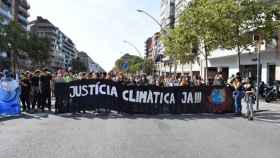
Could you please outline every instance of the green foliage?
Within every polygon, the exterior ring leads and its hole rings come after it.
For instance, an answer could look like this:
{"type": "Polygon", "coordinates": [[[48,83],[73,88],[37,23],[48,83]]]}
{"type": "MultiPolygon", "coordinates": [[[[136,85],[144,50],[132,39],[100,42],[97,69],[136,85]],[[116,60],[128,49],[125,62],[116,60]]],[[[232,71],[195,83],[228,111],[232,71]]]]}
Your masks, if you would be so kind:
{"type": "Polygon", "coordinates": [[[154,73],[155,67],[155,63],[152,61],[154,60],[148,59],[144,61],[143,65],[143,69],[144,73],[148,75],[152,75],[154,73]]]}
{"type": "MultiPolygon", "coordinates": [[[[191,62],[200,54],[204,55],[206,62],[207,60],[207,56],[214,50],[218,48],[233,49],[239,48],[238,49],[240,55],[241,49],[246,49],[250,46],[254,45],[253,35],[256,34],[260,35],[265,41],[270,41],[274,33],[279,31],[280,25],[279,21],[280,17],[280,7],[279,3],[268,3],[264,1],[256,0],[192,0],[186,8],[179,20],[179,23],[174,30],[168,30],[166,35],[162,37],[162,41],[165,47],[166,54],[172,58],[178,60],[182,63],[187,63],[191,62]],[[198,47],[197,51],[192,51],[198,47]]],[[[206,66],[207,68],[207,61],[206,66]]]]}
{"type": "Polygon", "coordinates": [[[20,26],[17,22],[13,21],[6,25],[1,25],[0,28],[0,47],[2,51],[5,51],[9,53],[9,55],[13,61],[14,65],[18,60],[20,57],[21,59],[30,58],[33,62],[33,63],[41,65],[48,61],[50,54],[49,56],[51,46],[49,40],[44,38],[40,38],[33,34],[31,34],[23,30],[21,26],[20,26]]]}
{"type": "Polygon", "coordinates": [[[29,34],[28,42],[27,46],[26,51],[29,52],[29,56],[35,64],[41,65],[46,63],[50,57],[51,47],[51,43],[49,39],[47,38],[39,38],[37,35],[33,34],[29,34]]]}
{"type": "Polygon", "coordinates": [[[127,54],[125,54],[125,55],[121,57],[121,58],[116,61],[115,66],[118,70],[125,72],[134,74],[141,71],[143,67],[144,61],[141,57],[127,54]],[[126,71],[123,67],[123,65],[127,62],[128,64],[128,70],[126,71]]]}

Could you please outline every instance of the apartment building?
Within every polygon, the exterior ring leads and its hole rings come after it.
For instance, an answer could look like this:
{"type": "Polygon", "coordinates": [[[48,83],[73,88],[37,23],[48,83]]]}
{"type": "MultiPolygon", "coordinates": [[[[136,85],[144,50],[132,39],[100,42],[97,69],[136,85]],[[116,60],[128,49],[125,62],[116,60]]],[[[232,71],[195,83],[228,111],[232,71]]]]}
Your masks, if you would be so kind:
{"type": "Polygon", "coordinates": [[[175,0],[161,0],[160,11],[160,22],[162,27],[165,28],[173,28],[175,23],[175,0]]]}
{"type": "Polygon", "coordinates": [[[100,65],[93,61],[91,57],[85,52],[81,51],[82,52],[78,52],[78,57],[79,61],[83,63],[86,67],[88,72],[95,72],[93,73],[105,72],[103,68],[100,65]]]}
{"type": "Polygon", "coordinates": [[[73,59],[77,57],[77,50],[73,41],[62,32],[59,28],[52,24],[49,20],[39,16],[37,19],[29,23],[29,26],[30,32],[37,34],[40,37],[45,37],[51,40],[51,50],[50,55],[51,53],[50,66],[53,69],[63,68],[67,68],[71,66],[71,63],[73,59]]]}
{"type": "MultiPolygon", "coordinates": [[[[276,39],[280,39],[280,33],[274,37],[277,37],[271,42],[262,44],[261,55],[261,80],[267,83],[274,80],[280,80],[280,41],[276,39]]],[[[225,77],[226,78],[233,75],[237,73],[238,69],[237,62],[237,50],[232,50],[218,49],[210,53],[211,54],[208,61],[208,77],[212,78],[217,71],[222,71],[225,77]]],[[[192,64],[181,64],[177,62],[177,64],[173,64],[173,68],[169,65],[162,63],[163,66],[161,70],[164,73],[172,72],[183,73],[188,73],[199,74],[204,77],[205,68],[206,63],[203,56],[202,56],[192,64]]],[[[252,46],[250,50],[242,53],[241,58],[241,71],[244,76],[249,77],[256,78],[257,74],[257,55],[253,46],[252,46]]],[[[179,20],[179,19],[183,12],[186,7],[191,0],[175,0],[175,25],[179,20]]],[[[276,0],[267,0],[267,2],[272,3],[278,2],[276,0]]],[[[162,9],[166,9],[167,13],[171,8],[160,8],[162,9]]]]}
{"type": "Polygon", "coordinates": [[[30,8],[30,6],[27,0],[0,0],[0,16],[2,19],[2,24],[7,24],[13,20],[17,22],[21,25],[24,30],[27,30],[28,23],[28,19],[30,15],[28,11],[30,8]]]}
{"type": "Polygon", "coordinates": [[[152,60],[156,62],[159,60],[159,56],[163,54],[163,50],[161,49],[163,49],[162,45],[160,41],[160,32],[155,33],[152,37],[150,37],[146,40],[145,45],[146,59],[148,59],[152,60]]]}

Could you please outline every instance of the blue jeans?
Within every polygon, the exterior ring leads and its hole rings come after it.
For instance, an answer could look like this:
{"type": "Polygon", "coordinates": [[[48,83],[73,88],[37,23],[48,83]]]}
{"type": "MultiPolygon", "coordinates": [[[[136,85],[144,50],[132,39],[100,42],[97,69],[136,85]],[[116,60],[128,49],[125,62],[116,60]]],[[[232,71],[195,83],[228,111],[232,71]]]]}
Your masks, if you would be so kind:
{"type": "Polygon", "coordinates": [[[235,103],[234,101],[235,109],[235,113],[241,113],[242,109],[241,101],[243,96],[243,92],[241,91],[234,91],[233,95],[234,93],[234,99],[235,103]]]}

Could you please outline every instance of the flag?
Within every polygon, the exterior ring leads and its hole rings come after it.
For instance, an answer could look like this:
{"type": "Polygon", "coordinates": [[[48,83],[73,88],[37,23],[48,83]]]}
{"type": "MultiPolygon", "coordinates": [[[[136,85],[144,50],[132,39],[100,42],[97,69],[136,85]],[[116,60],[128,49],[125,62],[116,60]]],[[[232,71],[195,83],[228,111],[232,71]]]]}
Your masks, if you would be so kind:
{"type": "Polygon", "coordinates": [[[20,114],[20,94],[20,90],[18,82],[15,80],[1,80],[0,83],[0,116],[16,116],[20,114]]]}

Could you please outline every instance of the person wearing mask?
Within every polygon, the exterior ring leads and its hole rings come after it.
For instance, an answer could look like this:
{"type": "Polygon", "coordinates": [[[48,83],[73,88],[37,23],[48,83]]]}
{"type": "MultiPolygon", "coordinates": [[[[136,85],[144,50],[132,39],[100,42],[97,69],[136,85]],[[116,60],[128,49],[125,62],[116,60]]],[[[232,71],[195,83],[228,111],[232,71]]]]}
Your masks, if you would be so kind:
{"type": "Polygon", "coordinates": [[[214,79],[213,85],[216,86],[224,86],[224,81],[223,77],[222,72],[219,71],[215,76],[214,79]]]}
{"type": "Polygon", "coordinates": [[[234,96],[235,112],[236,113],[241,115],[242,105],[241,106],[241,101],[243,96],[242,87],[242,79],[240,75],[240,73],[237,73],[235,78],[232,84],[232,86],[234,89],[233,96],[234,96]]]}
{"type": "Polygon", "coordinates": [[[31,94],[32,102],[31,100],[32,104],[32,111],[34,111],[37,104],[37,109],[40,109],[40,105],[41,106],[39,102],[39,99],[41,95],[40,93],[39,80],[40,75],[41,71],[38,69],[35,71],[34,72],[30,79],[31,81],[31,94]]]}
{"type": "Polygon", "coordinates": [[[253,120],[253,115],[254,111],[253,106],[255,102],[255,90],[251,81],[248,77],[245,81],[245,83],[243,87],[244,87],[245,96],[245,100],[247,105],[247,116],[249,120],[253,120]]]}
{"type": "Polygon", "coordinates": [[[184,77],[183,77],[180,83],[181,88],[182,87],[189,88],[190,86],[189,80],[184,77]]]}
{"type": "Polygon", "coordinates": [[[63,76],[65,82],[68,83],[69,83],[74,80],[73,77],[72,72],[65,72],[64,74],[64,78],[63,76]]]}
{"type": "Polygon", "coordinates": [[[43,69],[40,75],[40,81],[39,79],[40,84],[41,96],[40,101],[42,113],[43,111],[44,113],[45,107],[48,107],[48,110],[51,111],[51,84],[52,76],[50,72],[49,73],[47,68],[46,68],[44,69],[43,69]]]}
{"type": "Polygon", "coordinates": [[[22,110],[25,111],[27,110],[28,112],[30,109],[30,94],[31,86],[29,77],[27,72],[22,74],[22,77],[20,81],[21,93],[20,97],[22,105],[22,110]]]}
{"type": "Polygon", "coordinates": [[[63,86],[59,83],[65,83],[62,73],[59,70],[56,75],[57,76],[53,76],[54,89],[55,101],[55,113],[60,113],[62,112],[63,102],[63,95],[60,95],[66,93],[62,91],[61,92],[57,90],[60,90],[59,86],[63,86]],[[55,89],[56,88],[58,89],[55,89]]]}
{"type": "Polygon", "coordinates": [[[197,76],[194,83],[195,86],[203,86],[204,84],[201,77],[199,76],[197,76]]]}

